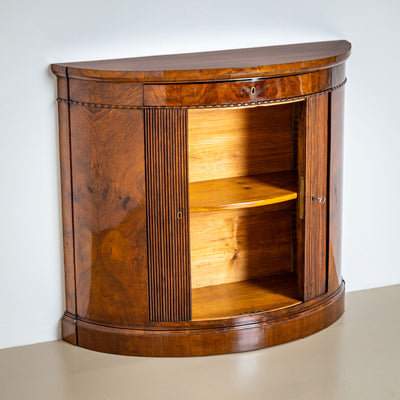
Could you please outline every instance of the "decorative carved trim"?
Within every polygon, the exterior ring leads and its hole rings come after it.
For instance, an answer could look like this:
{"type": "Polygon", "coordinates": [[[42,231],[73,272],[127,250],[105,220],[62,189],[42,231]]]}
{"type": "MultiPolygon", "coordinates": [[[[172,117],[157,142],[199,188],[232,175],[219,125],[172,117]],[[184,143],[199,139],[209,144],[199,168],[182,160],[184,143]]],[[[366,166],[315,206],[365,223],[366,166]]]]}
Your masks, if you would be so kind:
{"type": "Polygon", "coordinates": [[[275,99],[253,102],[249,102],[226,104],[203,105],[193,106],[141,106],[113,105],[94,103],[80,102],[61,98],[57,98],[57,101],[80,106],[100,108],[117,109],[135,109],[133,110],[142,109],[146,110],[149,109],[192,109],[215,108],[248,107],[252,107],[260,105],[282,103],[299,101],[334,91],[340,88],[347,83],[347,77],[342,83],[332,88],[323,91],[305,95],[290,97],[275,99]]]}

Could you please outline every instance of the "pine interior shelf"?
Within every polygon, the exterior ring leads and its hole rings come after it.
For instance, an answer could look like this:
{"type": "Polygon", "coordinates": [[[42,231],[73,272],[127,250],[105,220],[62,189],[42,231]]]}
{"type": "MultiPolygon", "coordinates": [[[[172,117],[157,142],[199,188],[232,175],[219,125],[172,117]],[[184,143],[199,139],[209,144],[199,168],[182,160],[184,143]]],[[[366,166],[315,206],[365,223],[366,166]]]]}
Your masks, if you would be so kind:
{"type": "Polygon", "coordinates": [[[286,171],[282,172],[230,178],[210,180],[198,182],[193,182],[189,184],[190,199],[190,212],[212,211],[263,206],[280,203],[296,199],[297,197],[297,175],[295,171],[286,171]]]}
{"type": "Polygon", "coordinates": [[[193,289],[192,294],[193,319],[198,320],[224,318],[228,318],[235,315],[259,313],[289,307],[302,302],[298,299],[297,284],[297,279],[295,275],[289,273],[260,279],[248,280],[224,284],[209,286],[193,289]]]}

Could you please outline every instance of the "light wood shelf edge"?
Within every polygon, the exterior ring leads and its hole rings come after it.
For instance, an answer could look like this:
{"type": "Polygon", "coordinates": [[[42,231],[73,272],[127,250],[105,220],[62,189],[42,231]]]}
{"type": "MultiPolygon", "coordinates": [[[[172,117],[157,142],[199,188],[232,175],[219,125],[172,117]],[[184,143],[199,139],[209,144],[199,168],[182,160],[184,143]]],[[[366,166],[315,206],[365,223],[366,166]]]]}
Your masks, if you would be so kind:
{"type": "Polygon", "coordinates": [[[189,198],[190,212],[202,212],[255,207],[270,205],[293,200],[297,198],[297,173],[293,171],[280,172],[258,175],[245,176],[189,183],[189,198]]]}

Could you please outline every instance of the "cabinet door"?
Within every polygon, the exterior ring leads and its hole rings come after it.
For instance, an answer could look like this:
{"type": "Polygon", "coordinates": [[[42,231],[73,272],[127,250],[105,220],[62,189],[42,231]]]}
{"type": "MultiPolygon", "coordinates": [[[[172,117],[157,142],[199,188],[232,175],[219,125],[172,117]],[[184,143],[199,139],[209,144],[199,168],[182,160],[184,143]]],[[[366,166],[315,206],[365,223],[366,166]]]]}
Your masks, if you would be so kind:
{"type": "Polygon", "coordinates": [[[147,282],[147,260],[145,192],[143,121],[143,113],[139,110],[117,109],[70,104],[71,153],[73,200],[73,221],[75,246],[76,302],[78,317],[106,324],[132,326],[148,323],[147,282]]]}
{"type": "Polygon", "coordinates": [[[187,169],[187,111],[182,109],[145,109],[145,116],[147,205],[148,251],[149,279],[149,301],[150,321],[156,322],[171,321],[183,321],[191,319],[191,300],[189,238],[188,178],[187,169]]]}
{"type": "Polygon", "coordinates": [[[300,284],[304,300],[307,301],[326,292],[327,284],[327,260],[326,256],[327,244],[328,175],[328,119],[329,93],[311,97],[307,100],[303,110],[303,127],[300,131],[299,142],[299,151],[301,155],[299,159],[299,175],[304,177],[304,190],[303,219],[300,223],[300,229],[301,249],[299,258],[300,284]]]}
{"type": "Polygon", "coordinates": [[[331,110],[330,131],[330,155],[329,178],[329,223],[328,227],[329,231],[328,260],[329,267],[328,288],[328,292],[334,292],[341,286],[341,236],[342,214],[342,189],[343,173],[342,169],[344,114],[344,85],[342,87],[332,92],[330,106],[331,110]]]}

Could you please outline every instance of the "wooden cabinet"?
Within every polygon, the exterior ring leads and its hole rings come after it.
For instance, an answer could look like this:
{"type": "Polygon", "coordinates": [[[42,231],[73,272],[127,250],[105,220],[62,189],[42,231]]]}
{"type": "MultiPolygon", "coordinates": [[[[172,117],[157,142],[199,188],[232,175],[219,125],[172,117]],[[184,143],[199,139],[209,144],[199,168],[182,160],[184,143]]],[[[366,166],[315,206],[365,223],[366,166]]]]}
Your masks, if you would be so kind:
{"type": "Polygon", "coordinates": [[[95,350],[120,354],[154,356],[182,356],[216,354],[257,349],[301,338],[323,329],[340,317],[344,309],[344,286],[340,271],[343,92],[345,81],[344,63],[350,53],[350,44],[345,41],[327,42],[212,52],[51,65],[58,79],[64,247],[66,282],[66,311],[62,320],[63,339],[73,344],[95,350]]]}

